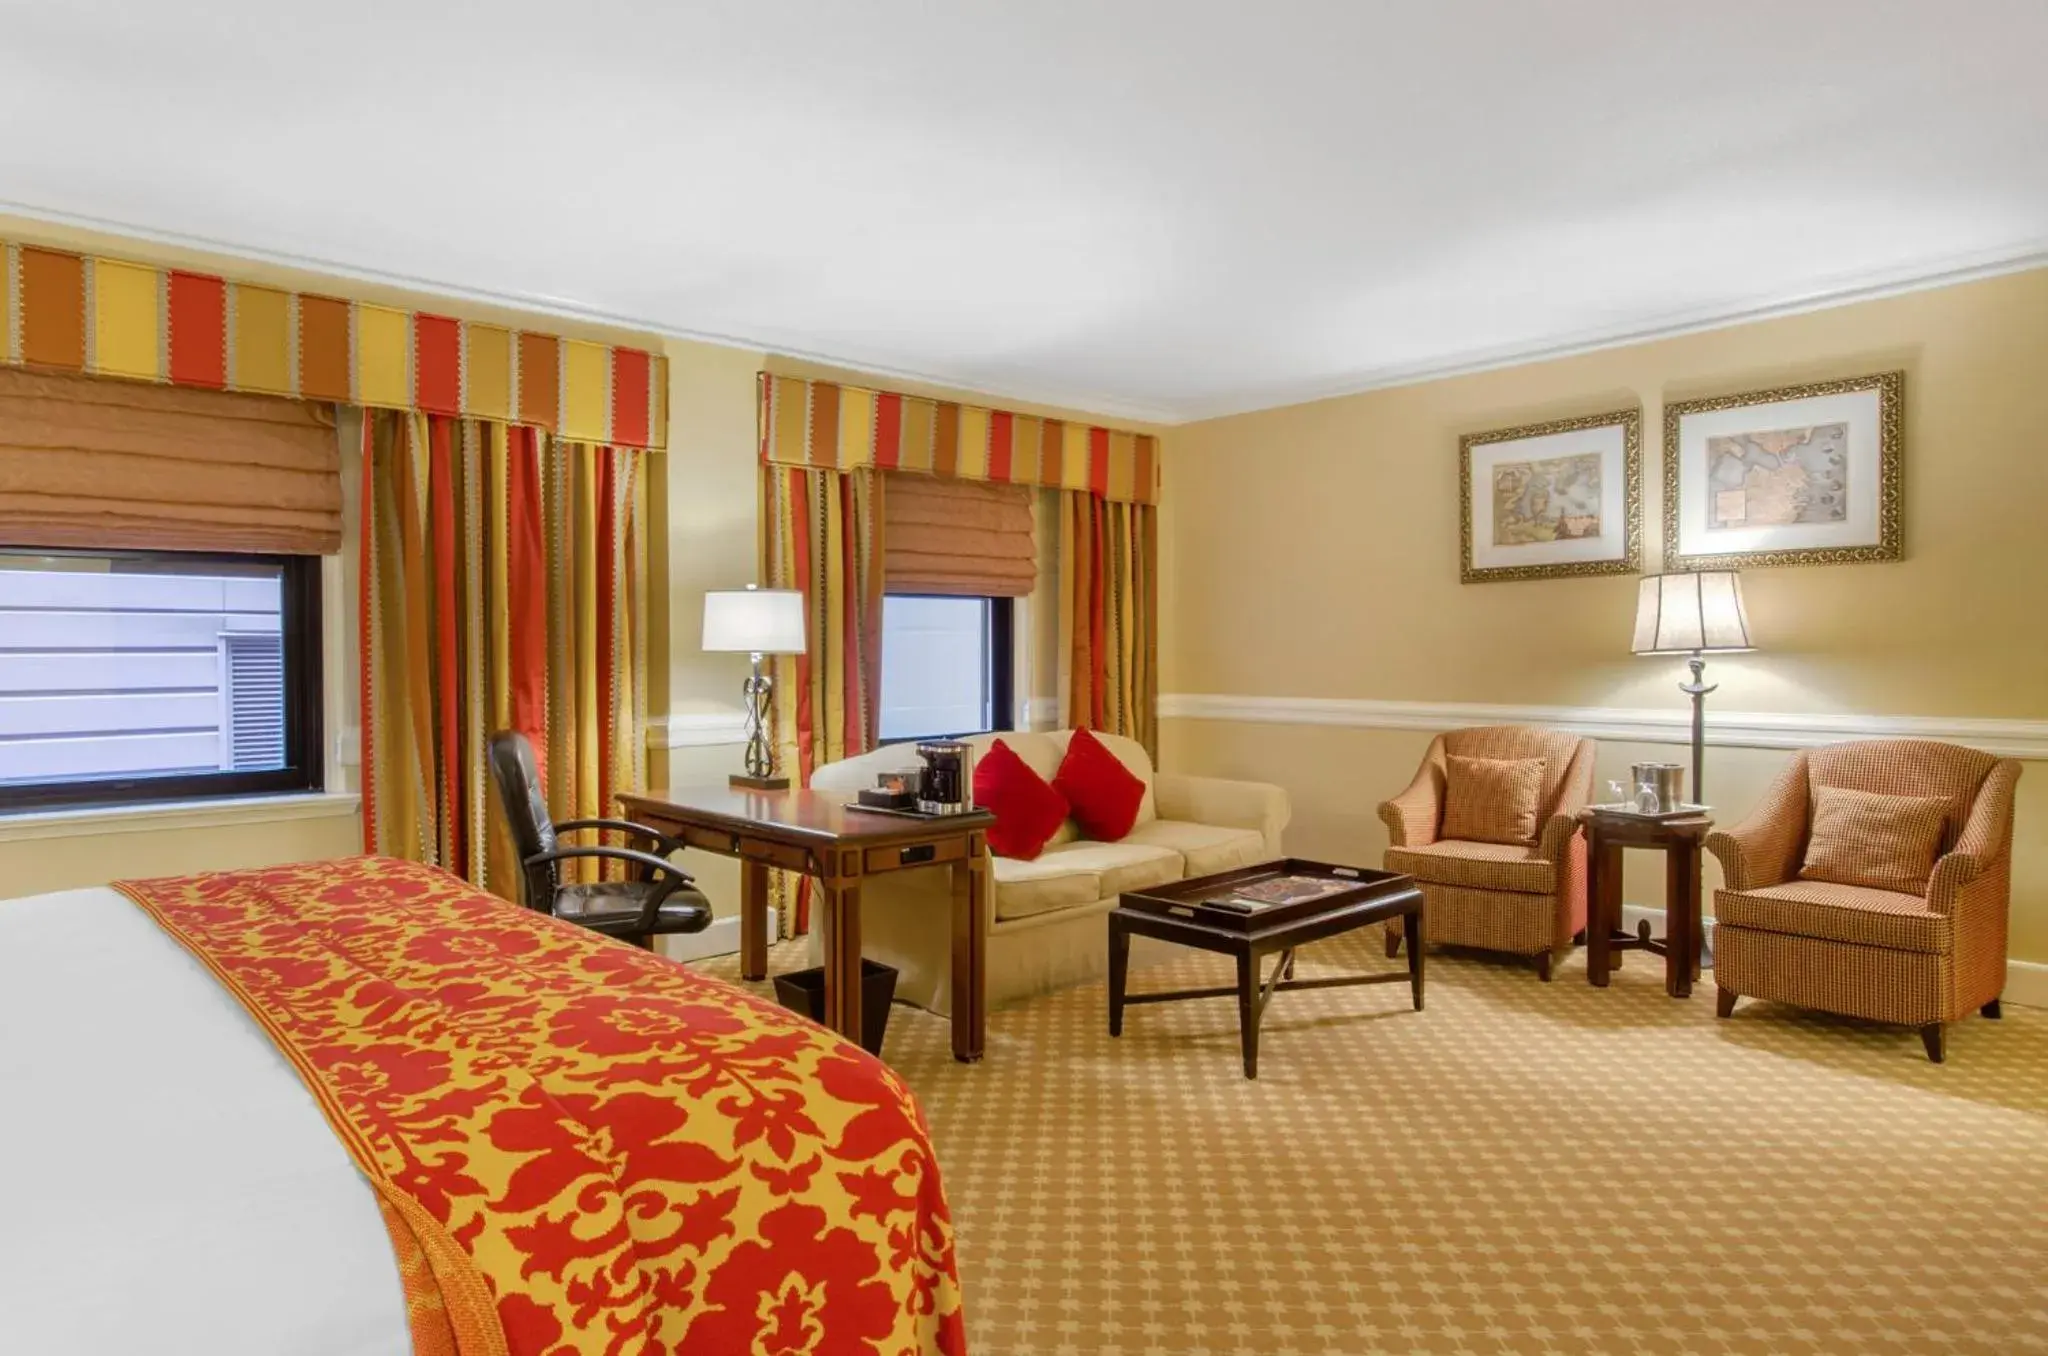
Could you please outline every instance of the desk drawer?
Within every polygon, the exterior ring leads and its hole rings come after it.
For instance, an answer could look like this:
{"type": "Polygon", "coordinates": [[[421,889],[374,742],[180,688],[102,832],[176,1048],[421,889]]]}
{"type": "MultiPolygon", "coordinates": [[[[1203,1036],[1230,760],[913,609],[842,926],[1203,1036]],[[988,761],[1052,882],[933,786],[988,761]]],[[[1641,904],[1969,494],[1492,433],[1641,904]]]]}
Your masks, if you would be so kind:
{"type": "Polygon", "coordinates": [[[903,868],[948,863],[963,859],[966,855],[966,842],[959,837],[940,842],[867,849],[864,858],[864,870],[868,873],[886,872],[903,868]]]}

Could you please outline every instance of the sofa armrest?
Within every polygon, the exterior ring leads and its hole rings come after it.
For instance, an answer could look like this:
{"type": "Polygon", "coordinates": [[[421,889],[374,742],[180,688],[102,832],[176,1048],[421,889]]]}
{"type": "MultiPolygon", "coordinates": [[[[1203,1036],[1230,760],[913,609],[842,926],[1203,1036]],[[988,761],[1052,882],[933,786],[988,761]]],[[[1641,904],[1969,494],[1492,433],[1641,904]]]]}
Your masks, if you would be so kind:
{"type": "Polygon", "coordinates": [[[1443,769],[1433,758],[1425,761],[1407,788],[1393,798],[1379,805],[1377,812],[1389,831],[1391,845],[1397,847],[1426,846],[1436,841],[1443,793],[1443,769]]]}
{"type": "Polygon", "coordinates": [[[1264,836],[1268,853],[1275,859],[1284,855],[1281,845],[1282,832],[1291,818],[1291,805],[1286,790],[1275,784],[1173,774],[1157,774],[1153,785],[1159,817],[1213,826],[1255,829],[1264,836]]]}
{"type": "Polygon", "coordinates": [[[1807,831],[1808,759],[1802,750],[1765,793],[1758,805],[1739,827],[1709,833],[1704,846],[1721,862],[1725,886],[1737,892],[1781,884],[1794,878],[1799,868],[1799,854],[1807,831]]]}

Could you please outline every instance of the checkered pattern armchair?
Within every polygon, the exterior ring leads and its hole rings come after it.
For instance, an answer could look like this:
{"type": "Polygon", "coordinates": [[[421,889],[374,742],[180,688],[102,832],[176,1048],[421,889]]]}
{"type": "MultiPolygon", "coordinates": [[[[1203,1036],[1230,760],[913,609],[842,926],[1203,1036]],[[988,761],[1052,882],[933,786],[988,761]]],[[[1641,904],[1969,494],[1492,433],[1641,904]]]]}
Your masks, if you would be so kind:
{"type": "MultiPolygon", "coordinates": [[[[1409,788],[1378,808],[1391,837],[1384,868],[1413,876],[1424,892],[1426,940],[1529,956],[1542,979],[1549,981],[1555,959],[1567,951],[1586,918],[1586,847],[1576,818],[1591,800],[1596,742],[1570,734],[1523,726],[1492,726],[1450,731],[1434,739],[1409,788]],[[1536,842],[1516,845],[1440,838],[1449,756],[1492,759],[1543,759],[1536,842]]],[[[1388,924],[1387,954],[1398,952],[1402,923],[1388,924]]]]}
{"type": "Polygon", "coordinates": [[[2005,977],[2014,801],[2019,764],[1971,749],[1921,739],[1850,742],[1799,753],[1742,826],[1710,835],[1705,844],[1722,864],[1726,887],[1715,892],[1714,971],[1722,1017],[1731,1015],[1738,994],[1920,1029],[1931,1059],[1944,1058],[1944,1025],[1977,1010],[1995,1018],[2005,977]],[[1941,851],[1922,894],[1802,879],[1814,790],[1819,786],[1944,800],[1941,851]]]}

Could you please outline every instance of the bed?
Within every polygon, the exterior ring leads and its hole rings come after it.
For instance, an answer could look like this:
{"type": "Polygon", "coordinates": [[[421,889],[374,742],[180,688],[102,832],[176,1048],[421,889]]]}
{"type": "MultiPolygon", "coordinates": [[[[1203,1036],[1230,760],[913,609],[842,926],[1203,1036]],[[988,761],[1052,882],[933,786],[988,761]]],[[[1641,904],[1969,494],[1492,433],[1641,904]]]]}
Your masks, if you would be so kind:
{"type": "Polygon", "coordinates": [[[739,1352],[956,1353],[965,1349],[951,1227],[927,1131],[911,1094],[879,1060],[781,1009],[635,949],[513,907],[429,867],[368,858],[90,888],[0,902],[0,1351],[142,1351],[358,1356],[739,1352]]]}

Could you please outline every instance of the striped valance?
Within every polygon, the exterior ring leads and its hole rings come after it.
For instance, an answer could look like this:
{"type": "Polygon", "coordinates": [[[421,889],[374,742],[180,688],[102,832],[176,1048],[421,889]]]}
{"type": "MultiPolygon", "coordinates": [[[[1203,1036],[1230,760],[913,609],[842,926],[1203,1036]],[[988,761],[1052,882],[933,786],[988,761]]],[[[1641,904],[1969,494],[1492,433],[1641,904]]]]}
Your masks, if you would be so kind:
{"type": "Polygon", "coordinates": [[[951,477],[1085,490],[1109,500],[1156,503],[1159,483],[1158,441],[1154,436],[907,395],[763,373],[759,376],[761,458],[768,463],[845,469],[868,466],[883,470],[916,471],[951,477]]]}
{"type": "Polygon", "coordinates": [[[649,352],[233,281],[220,277],[7,242],[0,278],[0,362],[41,369],[530,424],[574,440],[661,449],[667,441],[666,360],[649,352]]]}

